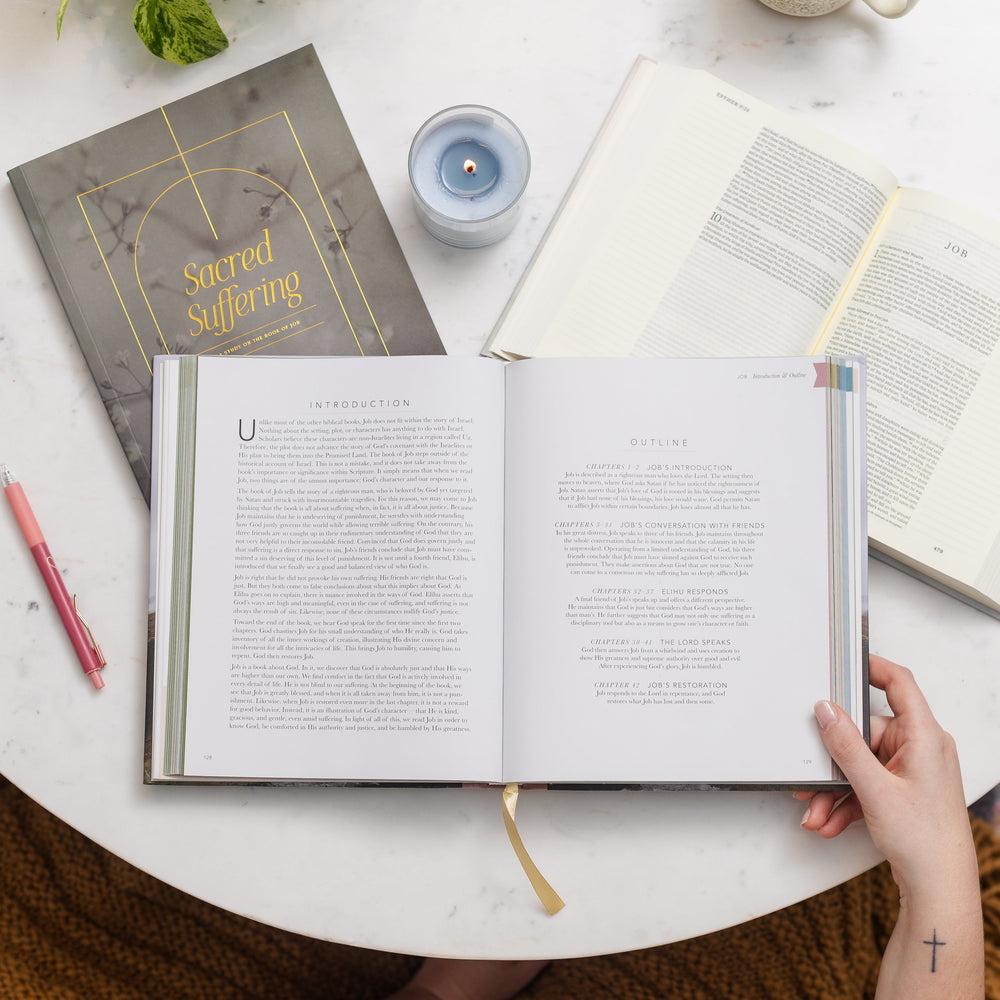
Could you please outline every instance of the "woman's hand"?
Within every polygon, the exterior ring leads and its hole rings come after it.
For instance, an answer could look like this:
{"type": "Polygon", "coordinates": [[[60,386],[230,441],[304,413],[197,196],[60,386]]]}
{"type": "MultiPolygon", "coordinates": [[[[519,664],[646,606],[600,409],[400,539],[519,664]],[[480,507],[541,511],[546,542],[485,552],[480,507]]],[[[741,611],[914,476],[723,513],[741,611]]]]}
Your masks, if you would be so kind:
{"type": "Polygon", "coordinates": [[[984,996],[984,944],[977,859],[965,802],[955,741],[939,726],[910,671],[879,656],[870,657],[870,682],[885,692],[893,717],[872,717],[870,750],[854,723],[840,708],[828,702],[817,703],[815,711],[825,746],[853,787],[849,793],[799,792],[795,796],[809,803],[801,826],[824,837],[834,837],[862,817],[874,842],[887,858],[900,891],[900,915],[884,955],[876,998],[938,998],[956,1000],[984,996]]]}
{"type": "Polygon", "coordinates": [[[863,817],[874,843],[891,862],[897,883],[903,885],[916,873],[937,868],[948,846],[968,845],[969,826],[955,741],[939,726],[910,671],[881,657],[870,657],[870,684],[884,691],[894,716],[872,716],[870,751],[856,726],[839,707],[825,701],[816,705],[816,715],[826,747],[852,784],[852,792],[840,798],[835,792],[795,793],[800,799],[810,801],[802,825],[826,838],[835,836],[863,817]]]}

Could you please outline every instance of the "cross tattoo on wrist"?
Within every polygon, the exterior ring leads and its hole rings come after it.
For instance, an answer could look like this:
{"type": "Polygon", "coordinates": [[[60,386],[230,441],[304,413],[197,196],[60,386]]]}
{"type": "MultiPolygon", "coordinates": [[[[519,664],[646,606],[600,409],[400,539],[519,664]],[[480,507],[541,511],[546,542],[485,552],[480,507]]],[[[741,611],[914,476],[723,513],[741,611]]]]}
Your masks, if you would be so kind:
{"type": "Polygon", "coordinates": [[[925,940],[921,943],[932,947],[931,972],[936,973],[936,949],[940,946],[945,946],[946,942],[938,940],[936,936],[936,927],[932,934],[932,940],[925,940]]]}

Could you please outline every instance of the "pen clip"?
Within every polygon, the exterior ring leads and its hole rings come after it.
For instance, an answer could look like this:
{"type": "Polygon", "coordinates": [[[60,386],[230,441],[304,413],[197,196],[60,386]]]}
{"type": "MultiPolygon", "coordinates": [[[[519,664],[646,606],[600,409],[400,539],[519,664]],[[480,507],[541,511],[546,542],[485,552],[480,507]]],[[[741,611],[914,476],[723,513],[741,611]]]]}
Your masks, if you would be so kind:
{"type": "Polygon", "coordinates": [[[101,667],[103,668],[107,663],[106,659],[96,639],[90,626],[79,611],[77,604],[77,597],[74,593],[73,598],[73,604],[74,610],[80,622],[87,634],[91,645],[101,667]]]}

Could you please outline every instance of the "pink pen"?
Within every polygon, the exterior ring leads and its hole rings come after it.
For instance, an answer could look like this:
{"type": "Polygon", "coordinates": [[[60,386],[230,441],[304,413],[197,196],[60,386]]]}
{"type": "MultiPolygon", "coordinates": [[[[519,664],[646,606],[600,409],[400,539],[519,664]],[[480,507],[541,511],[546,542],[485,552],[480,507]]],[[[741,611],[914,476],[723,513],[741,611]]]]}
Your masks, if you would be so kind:
{"type": "Polygon", "coordinates": [[[0,481],[27,544],[32,553],[84,671],[98,690],[105,686],[100,671],[106,661],[89,628],[77,611],[75,597],[71,600],[54,562],[22,488],[7,465],[0,465],[0,481]]]}

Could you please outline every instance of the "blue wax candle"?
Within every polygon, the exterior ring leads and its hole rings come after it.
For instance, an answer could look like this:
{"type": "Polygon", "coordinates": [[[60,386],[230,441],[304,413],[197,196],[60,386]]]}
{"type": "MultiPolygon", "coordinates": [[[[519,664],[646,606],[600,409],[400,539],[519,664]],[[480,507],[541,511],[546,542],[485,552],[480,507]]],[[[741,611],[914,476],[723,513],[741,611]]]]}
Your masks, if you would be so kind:
{"type": "Polygon", "coordinates": [[[492,148],[480,141],[471,139],[460,139],[445,149],[441,157],[440,174],[444,186],[452,193],[460,197],[470,198],[486,194],[498,181],[501,174],[501,164],[492,148]]]}
{"type": "Polygon", "coordinates": [[[530,156],[524,138],[510,120],[492,109],[476,106],[460,106],[440,112],[423,125],[414,138],[409,154],[409,173],[418,217],[431,234],[450,245],[461,247],[485,247],[508,234],[516,219],[521,197],[530,173],[530,156]]]}

